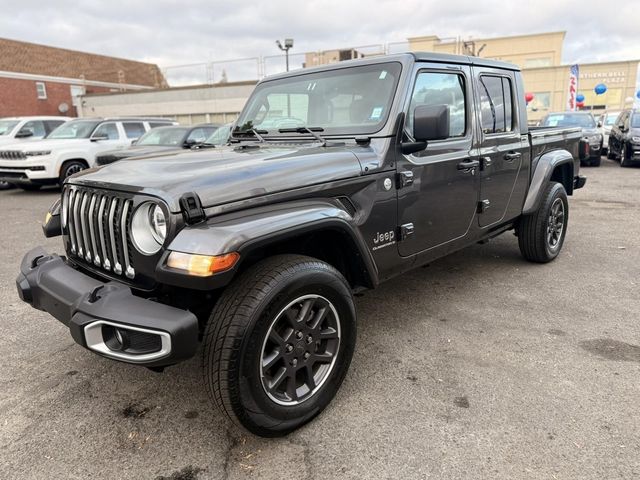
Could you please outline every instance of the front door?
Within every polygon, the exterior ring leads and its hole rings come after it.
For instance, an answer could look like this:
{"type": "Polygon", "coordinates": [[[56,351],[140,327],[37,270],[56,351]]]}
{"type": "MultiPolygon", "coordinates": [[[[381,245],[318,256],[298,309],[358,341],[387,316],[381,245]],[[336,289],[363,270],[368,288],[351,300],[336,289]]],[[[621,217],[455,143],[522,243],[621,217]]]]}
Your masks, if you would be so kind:
{"type": "Polygon", "coordinates": [[[436,64],[423,64],[416,69],[413,90],[405,108],[406,118],[404,135],[412,140],[413,114],[418,105],[444,105],[448,108],[450,117],[450,134],[448,139],[429,142],[425,150],[412,154],[400,155],[397,163],[398,173],[398,217],[402,226],[401,231],[407,235],[398,245],[400,256],[407,256],[445,244],[466,235],[474,221],[479,193],[478,161],[471,158],[473,137],[472,120],[472,89],[470,68],[465,66],[453,69],[436,64]]]}
{"type": "Polygon", "coordinates": [[[480,192],[480,203],[481,213],[478,217],[479,225],[485,227],[500,223],[505,217],[524,158],[528,153],[528,141],[526,136],[521,137],[517,111],[516,90],[513,77],[508,71],[474,67],[474,74],[476,85],[481,142],[479,157],[481,163],[480,176],[481,181],[480,192]]]}

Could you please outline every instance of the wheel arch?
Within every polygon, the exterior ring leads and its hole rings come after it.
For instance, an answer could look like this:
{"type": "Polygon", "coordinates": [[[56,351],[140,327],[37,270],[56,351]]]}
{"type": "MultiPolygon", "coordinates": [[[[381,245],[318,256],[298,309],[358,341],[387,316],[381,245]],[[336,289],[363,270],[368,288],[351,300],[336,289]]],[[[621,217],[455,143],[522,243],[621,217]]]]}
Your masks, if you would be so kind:
{"type": "Polygon", "coordinates": [[[541,155],[534,170],[529,190],[526,197],[523,209],[523,214],[530,214],[534,212],[538,209],[541,199],[547,185],[549,181],[561,183],[564,187],[568,195],[572,195],[575,172],[575,163],[571,153],[565,150],[555,150],[541,155]]]}
{"type": "Polygon", "coordinates": [[[59,163],[58,172],[58,176],[60,176],[65,165],[70,162],[75,161],[82,162],[85,166],[86,168],[90,168],[89,163],[85,158],[79,157],[71,157],[69,158],[65,158],[60,160],[59,163]]]}
{"type": "MultiPolygon", "coordinates": [[[[184,228],[169,245],[168,250],[205,255],[219,255],[237,251],[241,259],[232,271],[211,277],[199,285],[190,282],[194,287],[202,290],[225,285],[239,273],[264,258],[280,254],[302,254],[324,261],[333,266],[344,275],[352,288],[374,288],[378,283],[378,272],[370,252],[356,225],[354,218],[336,201],[321,201],[296,202],[252,209],[251,211],[226,215],[219,218],[213,218],[205,223],[184,228]]],[[[160,264],[156,270],[169,283],[179,284],[179,280],[164,270],[160,264]]]]}

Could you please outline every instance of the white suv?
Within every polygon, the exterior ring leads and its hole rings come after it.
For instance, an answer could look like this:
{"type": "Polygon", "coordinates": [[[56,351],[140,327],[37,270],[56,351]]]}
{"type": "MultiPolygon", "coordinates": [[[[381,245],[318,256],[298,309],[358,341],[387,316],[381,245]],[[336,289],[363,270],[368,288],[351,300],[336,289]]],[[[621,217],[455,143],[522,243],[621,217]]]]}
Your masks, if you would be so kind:
{"type": "Polygon", "coordinates": [[[38,141],[18,143],[0,147],[0,181],[12,183],[25,190],[36,190],[46,184],[62,184],[67,177],[95,165],[96,156],[104,151],[128,147],[135,140],[152,128],[160,126],[175,125],[174,121],[165,119],[135,118],[101,118],[97,119],[77,119],[65,123],[50,133],[45,139],[38,141]]]}
{"type": "Polygon", "coordinates": [[[28,117],[14,117],[0,118],[0,147],[4,145],[15,143],[22,140],[30,140],[41,139],[50,133],[55,129],[70,119],[69,117],[53,116],[32,116],[28,117]]]}

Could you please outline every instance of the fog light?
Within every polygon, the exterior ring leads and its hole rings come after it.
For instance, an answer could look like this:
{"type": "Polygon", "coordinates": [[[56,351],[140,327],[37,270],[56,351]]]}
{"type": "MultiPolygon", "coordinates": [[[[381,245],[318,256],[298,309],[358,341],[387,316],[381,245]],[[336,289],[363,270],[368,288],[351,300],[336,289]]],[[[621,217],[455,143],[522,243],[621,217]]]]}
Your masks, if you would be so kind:
{"type": "Polygon", "coordinates": [[[239,253],[235,252],[217,256],[212,256],[191,254],[179,252],[171,252],[167,260],[168,267],[184,271],[190,275],[204,277],[231,269],[236,264],[240,257],[239,253]]]}

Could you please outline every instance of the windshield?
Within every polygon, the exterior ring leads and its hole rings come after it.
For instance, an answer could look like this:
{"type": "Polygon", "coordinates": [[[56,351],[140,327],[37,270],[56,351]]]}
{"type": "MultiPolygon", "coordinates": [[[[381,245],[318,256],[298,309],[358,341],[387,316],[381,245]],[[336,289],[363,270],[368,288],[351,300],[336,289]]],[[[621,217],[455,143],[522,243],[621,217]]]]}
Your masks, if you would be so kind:
{"type": "Polygon", "coordinates": [[[156,128],[151,130],[141,137],[136,143],[136,145],[159,146],[182,146],[185,137],[189,130],[188,128],[172,127],[164,127],[156,128]]]}
{"type": "Polygon", "coordinates": [[[94,130],[101,122],[97,121],[71,121],[61,125],[50,133],[47,137],[49,139],[76,139],[89,138],[94,130]]]}
{"type": "Polygon", "coordinates": [[[640,113],[634,113],[631,118],[630,128],[640,128],[640,113]]]}
{"type": "Polygon", "coordinates": [[[18,121],[8,120],[0,120],[0,136],[4,135],[8,135],[15,127],[18,123],[18,121]]]}
{"type": "Polygon", "coordinates": [[[618,112],[610,112],[612,113],[608,113],[605,115],[604,126],[611,126],[615,125],[616,120],[619,114],[618,112]]]}
{"type": "Polygon", "coordinates": [[[229,138],[231,130],[232,124],[228,124],[220,127],[210,136],[206,139],[204,143],[208,145],[223,145],[228,143],[229,138]]]}
{"type": "Polygon", "coordinates": [[[561,114],[551,114],[546,117],[542,123],[542,126],[550,127],[554,127],[558,126],[563,127],[572,127],[593,128],[597,127],[595,121],[591,114],[567,113],[561,114]]]}
{"type": "Polygon", "coordinates": [[[280,129],[309,127],[323,131],[327,134],[368,134],[377,132],[382,128],[387,119],[401,71],[401,64],[394,62],[331,70],[268,81],[257,86],[236,124],[233,134],[251,133],[251,129],[257,129],[266,135],[278,134],[280,129]]]}

